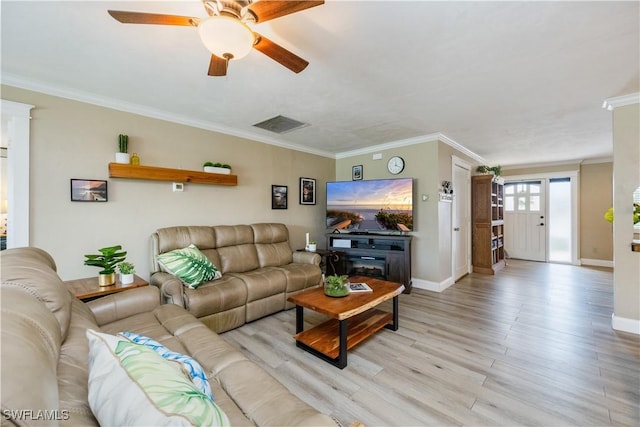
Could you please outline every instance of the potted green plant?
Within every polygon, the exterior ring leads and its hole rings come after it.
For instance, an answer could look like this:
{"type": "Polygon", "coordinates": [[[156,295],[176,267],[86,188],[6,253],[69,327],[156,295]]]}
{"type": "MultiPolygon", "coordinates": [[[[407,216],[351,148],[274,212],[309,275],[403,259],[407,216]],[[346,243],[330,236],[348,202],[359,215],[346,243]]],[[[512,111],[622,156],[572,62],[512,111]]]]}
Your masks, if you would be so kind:
{"type": "Polygon", "coordinates": [[[343,297],[349,295],[348,279],[348,275],[330,275],[325,277],[324,286],[324,291],[325,295],[332,297],[343,297]]]}
{"type": "Polygon", "coordinates": [[[120,134],[118,137],[118,151],[116,154],[116,163],[129,164],[130,162],[130,157],[128,153],[128,135],[124,134],[120,134]]]}
{"type": "Polygon", "coordinates": [[[208,161],[203,164],[203,168],[204,172],[210,172],[210,173],[214,172],[214,163],[210,161],[208,161]]]}
{"type": "Polygon", "coordinates": [[[120,273],[120,282],[124,285],[133,283],[134,279],[135,267],[132,263],[125,261],[119,263],[117,267],[120,273]]]}
{"type": "Polygon", "coordinates": [[[122,246],[119,245],[97,249],[101,254],[89,254],[85,255],[84,265],[99,267],[103,269],[99,273],[99,286],[107,286],[115,284],[115,266],[125,260],[127,252],[122,250],[122,246]]]}
{"type": "Polygon", "coordinates": [[[317,245],[315,241],[311,240],[308,245],[307,250],[311,252],[315,252],[317,248],[317,245]]]}
{"type": "Polygon", "coordinates": [[[206,162],[203,166],[205,172],[223,174],[230,174],[231,172],[231,166],[227,164],[224,164],[219,162],[215,163],[211,162],[206,162]]]}

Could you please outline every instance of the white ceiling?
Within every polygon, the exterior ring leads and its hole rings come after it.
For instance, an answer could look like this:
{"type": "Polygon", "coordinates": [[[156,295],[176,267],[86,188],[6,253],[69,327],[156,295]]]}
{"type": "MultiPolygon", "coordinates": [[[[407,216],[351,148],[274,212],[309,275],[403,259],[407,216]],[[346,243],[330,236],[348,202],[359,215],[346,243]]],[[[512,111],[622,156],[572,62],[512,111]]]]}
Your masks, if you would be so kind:
{"type": "Polygon", "coordinates": [[[106,9],[138,11],[205,17],[200,1],[88,1],[1,1],[2,83],[83,100],[326,155],[339,157],[375,146],[391,146],[423,140],[440,133],[494,164],[510,165],[602,159],[612,156],[611,114],[601,108],[604,99],[639,92],[640,2],[511,2],[335,1],[255,26],[256,30],[311,62],[307,69],[297,75],[255,50],[245,58],[231,63],[227,77],[207,77],[209,55],[200,41],[195,28],[120,24],[108,15],[106,9]],[[251,125],[280,114],[311,125],[279,136],[251,125]]]}

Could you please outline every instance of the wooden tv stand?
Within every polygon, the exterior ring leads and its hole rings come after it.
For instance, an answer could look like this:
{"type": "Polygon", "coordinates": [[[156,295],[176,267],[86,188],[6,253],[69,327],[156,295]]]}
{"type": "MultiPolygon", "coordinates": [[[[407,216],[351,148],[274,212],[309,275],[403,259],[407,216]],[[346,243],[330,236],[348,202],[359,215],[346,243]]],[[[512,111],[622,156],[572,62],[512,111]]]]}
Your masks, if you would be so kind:
{"type": "Polygon", "coordinates": [[[344,274],[352,276],[366,276],[399,283],[403,285],[406,293],[411,293],[411,236],[403,235],[363,234],[345,233],[327,233],[326,237],[327,249],[334,252],[339,256],[339,260],[334,264],[336,274],[344,274]]]}

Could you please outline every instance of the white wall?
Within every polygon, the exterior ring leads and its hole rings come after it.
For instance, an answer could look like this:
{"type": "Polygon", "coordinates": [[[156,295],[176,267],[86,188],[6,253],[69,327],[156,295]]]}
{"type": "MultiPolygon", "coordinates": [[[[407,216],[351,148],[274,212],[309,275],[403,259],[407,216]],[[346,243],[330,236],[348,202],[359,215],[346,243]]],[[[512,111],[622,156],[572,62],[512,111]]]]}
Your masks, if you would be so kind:
{"type": "Polygon", "coordinates": [[[633,227],[632,214],[633,204],[632,193],[640,184],[640,105],[636,103],[615,108],[613,112],[613,130],[614,152],[613,182],[614,222],[614,309],[613,328],[640,334],[640,252],[631,252],[631,242],[633,238],[633,227]]]}

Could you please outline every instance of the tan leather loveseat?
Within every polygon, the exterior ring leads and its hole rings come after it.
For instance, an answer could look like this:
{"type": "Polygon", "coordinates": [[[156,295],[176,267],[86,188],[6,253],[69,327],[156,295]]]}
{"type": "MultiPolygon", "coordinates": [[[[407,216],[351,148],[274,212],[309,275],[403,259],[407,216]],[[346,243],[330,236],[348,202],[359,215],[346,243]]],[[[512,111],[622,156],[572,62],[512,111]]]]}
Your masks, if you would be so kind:
{"type": "Polygon", "coordinates": [[[247,322],[293,307],[286,300],[288,296],[322,283],[319,255],[308,252],[292,251],[289,242],[289,233],[285,224],[273,223],[227,226],[179,226],[159,229],[151,236],[151,284],[160,287],[164,302],[174,303],[185,308],[214,331],[220,333],[240,326],[247,322]],[[183,286],[182,282],[161,268],[156,259],[157,255],[189,246],[194,245],[204,253],[222,273],[221,278],[205,283],[194,289],[183,286]]]}
{"type": "MultiPolygon", "coordinates": [[[[250,361],[184,309],[174,304],[161,305],[158,289],[152,286],[130,290],[85,303],[73,297],[56,273],[56,265],[48,253],[36,248],[17,248],[0,252],[1,274],[1,387],[2,425],[99,425],[88,403],[88,351],[87,328],[112,335],[122,331],[134,332],[153,338],[174,351],[192,356],[201,364],[213,391],[214,400],[228,417],[232,425],[337,425],[331,418],[320,413],[292,394],[265,371],[250,361]]],[[[132,408],[119,407],[118,411],[131,410],[140,413],[140,407],[132,408]]]]}

